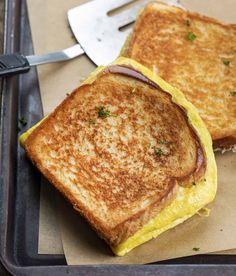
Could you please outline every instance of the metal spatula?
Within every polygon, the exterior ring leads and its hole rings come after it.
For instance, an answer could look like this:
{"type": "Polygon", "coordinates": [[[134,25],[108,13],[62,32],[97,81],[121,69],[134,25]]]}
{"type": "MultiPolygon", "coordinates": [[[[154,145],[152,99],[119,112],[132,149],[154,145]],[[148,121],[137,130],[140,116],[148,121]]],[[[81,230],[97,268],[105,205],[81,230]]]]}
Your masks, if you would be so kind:
{"type": "MultiPolygon", "coordinates": [[[[97,65],[105,65],[113,61],[117,57],[130,29],[123,31],[120,29],[134,22],[138,12],[138,11],[151,0],[133,1],[135,0],[94,0],[79,6],[68,11],[68,20],[76,39],[79,43],[67,49],[57,52],[40,55],[28,56],[24,56],[20,54],[0,55],[0,77],[13,74],[24,73],[30,70],[30,67],[36,65],[61,61],[66,61],[86,53],[93,62],[97,65]],[[109,16],[111,12],[127,4],[133,4],[132,6],[113,16],[109,16]]],[[[172,5],[180,6],[177,0],[162,0],[160,1],[172,5]]]]}

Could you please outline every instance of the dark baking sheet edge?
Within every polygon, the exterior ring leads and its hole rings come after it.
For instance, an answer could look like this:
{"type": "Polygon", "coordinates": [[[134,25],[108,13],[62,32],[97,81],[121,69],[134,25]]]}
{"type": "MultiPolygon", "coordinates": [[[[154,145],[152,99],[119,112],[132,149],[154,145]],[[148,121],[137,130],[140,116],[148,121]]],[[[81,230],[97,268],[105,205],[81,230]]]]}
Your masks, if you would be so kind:
{"type": "MultiPolygon", "coordinates": [[[[178,261],[174,265],[172,260],[168,261],[169,265],[165,262],[151,265],[114,265],[72,266],[60,265],[46,266],[42,265],[32,266],[21,266],[14,262],[8,251],[7,244],[7,239],[9,235],[8,222],[9,217],[14,216],[11,198],[12,188],[10,184],[14,185],[16,168],[15,157],[15,152],[17,148],[15,141],[17,136],[15,126],[18,119],[18,113],[16,112],[16,106],[18,103],[18,89],[19,81],[23,81],[17,77],[11,77],[3,81],[1,104],[0,126],[1,134],[0,140],[1,144],[0,151],[0,239],[0,260],[8,271],[15,275],[92,275],[97,274],[108,275],[112,274],[117,275],[123,275],[127,274],[131,275],[179,275],[197,275],[200,273],[204,275],[235,275],[236,271],[235,260],[235,256],[201,256],[212,262],[217,263],[217,257],[221,264],[182,264],[178,261]],[[230,264],[222,264],[223,259],[230,264]]],[[[12,53],[20,50],[22,42],[20,38],[19,24],[20,20],[20,11],[23,1],[17,0],[6,0],[5,38],[4,53],[12,53]]],[[[39,115],[33,113],[31,121],[37,121],[39,115]]]]}

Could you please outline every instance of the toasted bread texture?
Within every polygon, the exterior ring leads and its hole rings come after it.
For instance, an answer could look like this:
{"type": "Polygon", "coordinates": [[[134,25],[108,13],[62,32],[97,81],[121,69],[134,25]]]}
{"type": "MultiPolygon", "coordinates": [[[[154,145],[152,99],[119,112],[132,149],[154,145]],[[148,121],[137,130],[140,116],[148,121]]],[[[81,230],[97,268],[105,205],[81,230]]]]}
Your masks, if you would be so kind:
{"type": "Polygon", "coordinates": [[[74,207],[83,215],[102,238],[106,240],[109,245],[115,247],[128,239],[174,200],[179,188],[186,189],[204,176],[207,165],[205,151],[195,129],[189,121],[187,111],[182,107],[174,102],[170,93],[164,90],[159,85],[131,67],[121,64],[112,65],[98,72],[92,83],[85,83],[77,89],[51,114],[39,125],[32,132],[24,142],[24,147],[32,161],[39,169],[72,203],[74,207]]]}
{"type": "Polygon", "coordinates": [[[223,24],[213,19],[175,7],[154,2],[149,4],[141,13],[135,25],[133,32],[127,41],[121,55],[134,59],[147,67],[174,86],[180,89],[191,102],[197,107],[202,118],[206,124],[209,130],[216,147],[229,147],[236,144],[236,48],[236,25],[229,25],[223,24]]]}

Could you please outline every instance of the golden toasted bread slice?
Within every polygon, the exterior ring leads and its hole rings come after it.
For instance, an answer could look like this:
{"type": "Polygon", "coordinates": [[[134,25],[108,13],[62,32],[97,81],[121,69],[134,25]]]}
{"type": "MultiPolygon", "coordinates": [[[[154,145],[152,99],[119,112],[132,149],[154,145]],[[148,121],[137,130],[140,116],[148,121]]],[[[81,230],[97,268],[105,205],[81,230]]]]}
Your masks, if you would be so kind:
{"type": "Polygon", "coordinates": [[[214,142],[217,147],[224,145],[230,146],[236,144],[236,25],[223,24],[213,19],[175,7],[154,2],[147,5],[140,15],[137,21],[133,31],[123,50],[122,55],[134,59],[152,70],[159,75],[165,80],[182,91],[185,95],[198,109],[200,114],[207,126],[214,142]]]}
{"type": "Polygon", "coordinates": [[[191,216],[206,204],[213,199],[215,192],[215,165],[209,137],[206,129],[193,106],[186,102],[182,94],[169,86],[162,80],[155,78],[150,71],[134,62],[127,59],[121,59],[108,67],[98,69],[91,77],[60,104],[53,113],[46,118],[27,135],[21,136],[21,142],[32,161],[39,169],[71,202],[76,210],[81,213],[98,233],[112,248],[117,255],[123,255],[139,244],[151,238],[144,235],[142,241],[128,242],[130,238],[145,226],[173,202],[177,194],[188,195],[191,206],[183,215],[183,211],[177,208],[183,208],[184,204],[175,207],[175,215],[180,216],[176,220],[169,214],[171,221],[166,223],[166,229],[170,228],[191,216]],[[201,189],[203,196],[201,200],[197,189],[201,189]],[[197,201],[193,200],[197,194],[197,201]]]}

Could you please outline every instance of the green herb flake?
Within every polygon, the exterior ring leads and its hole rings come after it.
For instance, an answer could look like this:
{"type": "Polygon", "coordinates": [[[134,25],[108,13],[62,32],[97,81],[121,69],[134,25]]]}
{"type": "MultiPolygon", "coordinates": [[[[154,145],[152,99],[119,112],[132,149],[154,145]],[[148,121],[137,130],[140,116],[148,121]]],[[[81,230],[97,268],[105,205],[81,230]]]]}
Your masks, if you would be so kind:
{"type": "Polygon", "coordinates": [[[101,106],[99,109],[98,113],[98,117],[101,118],[105,118],[111,116],[110,111],[109,110],[105,110],[105,107],[101,106]]]}
{"type": "Polygon", "coordinates": [[[159,143],[162,144],[168,144],[169,142],[164,140],[160,140],[159,143]]]}
{"type": "Polygon", "coordinates": [[[230,65],[230,61],[226,60],[224,60],[223,63],[224,65],[229,66],[230,65]]]}
{"type": "Polygon", "coordinates": [[[66,96],[70,96],[70,93],[66,93],[66,96]]]}
{"type": "Polygon", "coordinates": [[[187,19],[185,22],[185,23],[189,28],[191,24],[190,22],[191,21],[187,19]]]}
{"type": "Polygon", "coordinates": [[[27,120],[23,117],[19,119],[19,123],[20,122],[22,126],[26,126],[27,124],[27,120]]]}
{"type": "Polygon", "coordinates": [[[199,251],[201,249],[199,248],[195,247],[191,249],[194,251],[199,251]]]}
{"type": "Polygon", "coordinates": [[[233,53],[234,54],[236,55],[236,50],[234,50],[233,53]]]}
{"type": "Polygon", "coordinates": [[[91,119],[87,122],[89,122],[89,124],[93,124],[93,126],[96,122],[96,120],[95,119],[91,119]]]}
{"type": "Polygon", "coordinates": [[[204,178],[204,182],[206,182],[206,178],[204,178]]]}
{"type": "Polygon", "coordinates": [[[186,36],[187,40],[192,41],[196,39],[198,37],[192,32],[188,32],[187,37],[186,36]]]}
{"type": "Polygon", "coordinates": [[[231,91],[230,94],[232,96],[236,96],[236,89],[235,91],[231,91]]]}
{"type": "Polygon", "coordinates": [[[195,186],[196,186],[196,182],[192,182],[192,185],[195,186]]]}
{"type": "Polygon", "coordinates": [[[163,152],[161,149],[155,149],[154,152],[157,157],[158,157],[162,156],[163,152]]]}

